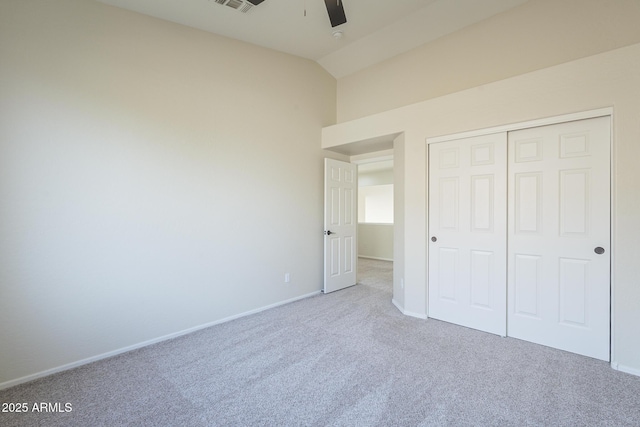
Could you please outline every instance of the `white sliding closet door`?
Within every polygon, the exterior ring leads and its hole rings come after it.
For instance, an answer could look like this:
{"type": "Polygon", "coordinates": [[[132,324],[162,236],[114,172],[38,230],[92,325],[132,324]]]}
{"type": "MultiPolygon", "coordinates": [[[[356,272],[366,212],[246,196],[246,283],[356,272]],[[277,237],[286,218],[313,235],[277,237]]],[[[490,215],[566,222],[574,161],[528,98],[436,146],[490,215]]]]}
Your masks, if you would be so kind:
{"type": "Polygon", "coordinates": [[[429,317],[505,336],[506,332],[506,157],[507,138],[506,133],[496,134],[439,143],[429,144],[429,317]]]}
{"type": "Polygon", "coordinates": [[[610,320],[610,117],[603,117],[517,131],[509,132],[508,269],[508,335],[514,337],[603,360],[609,360],[610,320]]]}

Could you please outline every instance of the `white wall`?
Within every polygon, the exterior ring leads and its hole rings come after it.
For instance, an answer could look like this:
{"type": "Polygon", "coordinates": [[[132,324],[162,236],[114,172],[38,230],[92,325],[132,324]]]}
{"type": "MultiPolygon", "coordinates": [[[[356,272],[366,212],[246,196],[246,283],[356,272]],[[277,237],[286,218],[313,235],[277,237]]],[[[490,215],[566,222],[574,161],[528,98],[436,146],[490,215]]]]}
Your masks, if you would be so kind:
{"type": "Polygon", "coordinates": [[[637,331],[640,320],[640,287],[636,285],[640,276],[640,248],[637,243],[640,239],[640,170],[637,166],[640,151],[640,43],[604,53],[403,107],[323,129],[323,147],[328,148],[402,131],[403,143],[395,145],[394,166],[402,177],[395,181],[395,192],[401,192],[404,203],[396,208],[395,216],[403,221],[403,231],[397,230],[396,237],[404,252],[395,251],[394,280],[404,279],[404,289],[394,282],[394,300],[404,312],[420,316],[427,315],[426,276],[427,272],[426,211],[427,189],[426,138],[480,129],[607,107],[613,108],[613,233],[612,262],[613,288],[613,366],[640,375],[640,342],[637,331]]]}
{"type": "Polygon", "coordinates": [[[315,63],[90,1],[78,0],[3,0],[0,4],[0,325],[0,388],[52,369],[321,290],[322,276],[323,152],[320,147],[320,127],[335,123],[335,80],[315,63]],[[291,273],[291,283],[284,284],[284,272],[291,273]]]}
{"type": "MultiPolygon", "coordinates": [[[[405,135],[402,133],[393,140],[394,160],[394,236],[393,250],[394,254],[393,275],[393,303],[403,311],[405,305],[404,278],[406,269],[405,262],[406,258],[405,251],[404,237],[406,232],[405,221],[405,206],[406,202],[405,195],[406,186],[405,175],[405,161],[406,157],[405,146],[405,135]]],[[[324,129],[323,132],[323,143],[326,142],[324,138],[324,129]]],[[[332,138],[326,138],[330,141],[332,138]]]]}
{"type": "Polygon", "coordinates": [[[474,87],[640,42],[640,1],[636,0],[530,0],[522,5],[383,62],[338,80],[338,122],[351,120],[474,87]]]}
{"type": "Polygon", "coordinates": [[[393,184],[382,185],[360,186],[358,190],[358,221],[361,223],[380,223],[393,224],[393,184]]]}

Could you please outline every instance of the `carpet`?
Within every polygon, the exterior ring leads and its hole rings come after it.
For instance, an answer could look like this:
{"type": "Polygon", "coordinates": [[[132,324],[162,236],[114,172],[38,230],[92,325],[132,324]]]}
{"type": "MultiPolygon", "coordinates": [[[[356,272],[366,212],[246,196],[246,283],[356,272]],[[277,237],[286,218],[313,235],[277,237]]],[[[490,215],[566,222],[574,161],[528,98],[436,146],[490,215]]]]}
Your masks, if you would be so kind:
{"type": "Polygon", "coordinates": [[[29,403],[28,413],[0,413],[1,426],[479,426],[640,426],[640,378],[611,369],[608,363],[510,338],[504,338],[431,319],[423,320],[402,315],[391,303],[392,262],[360,259],[358,285],[326,295],[319,295],[215,326],[197,332],[1,391],[0,403],[29,403]],[[34,412],[30,405],[48,402],[53,410],[70,403],[72,411],[34,412]]]}

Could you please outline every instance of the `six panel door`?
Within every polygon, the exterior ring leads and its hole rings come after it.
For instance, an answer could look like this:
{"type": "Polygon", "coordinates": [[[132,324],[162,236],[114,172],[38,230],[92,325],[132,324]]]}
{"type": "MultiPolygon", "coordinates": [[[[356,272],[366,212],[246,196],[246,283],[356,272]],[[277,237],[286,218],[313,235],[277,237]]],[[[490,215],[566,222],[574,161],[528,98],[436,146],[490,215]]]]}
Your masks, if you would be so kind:
{"type": "Polygon", "coordinates": [[[357,165],[332,159],[325,158],[325,179],[324,204],[325,208],[324,221],[325,229],[324,248],[324,283],[323,292],[328,293],[356,284],[357,258],[357,244],[356,240],[357,222],[357,165]]]}
{"type": "Polygon", "coordinates": [[[508,288],[508,335],[514,337],[603,360],[609,360],[610,308],[610,117],[602,117],[516,131],[509,133],[508,288]]]}
{"type": "Polygon", "coordinates": [[[506,133],[502,133],[429,145],[429,317],[442,320],[504,336],[506,332],[506,169],[506,133]]]}

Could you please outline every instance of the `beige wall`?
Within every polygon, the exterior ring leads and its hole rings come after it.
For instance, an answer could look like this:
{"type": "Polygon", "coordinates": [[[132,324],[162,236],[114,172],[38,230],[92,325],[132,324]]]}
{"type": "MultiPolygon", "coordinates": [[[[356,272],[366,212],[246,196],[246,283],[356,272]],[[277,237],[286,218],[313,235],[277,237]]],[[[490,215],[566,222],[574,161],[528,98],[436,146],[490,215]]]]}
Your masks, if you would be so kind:
{"type": "Polygon", "coordinates": [[[232,316],[319,291],[322,281],[323,155],[320,145],[321,127],[335,123],[335,80],[316,63],[93,2],[81,0],[3,0],[0,4],[0,325],[0,388],[25,378],[232,316]],[[284,284],[284,273],[291,273],[291,283],[284,284]]]}
{"type": "Polygon", "coordinates": [[[404,289],[394,282],[394,299],[405,313],[424,316],[427,308],[427,252],[426,229],[427,195],[426,138],[522,122],[607,107],[613,109],[613,229],[612,264],[613,286],[613,366],[640,375],[640,342],[637,331],[640,320],[640,263],[640,248],[637,243],[640,239],[640,169],[636,166],[640,154],[640,44],[626,47],[422,102],[329,127],[323,129],[323,147],[328,148],[402,131],[404,142],[395,149],[394,168],[403,177],[395,180],[396,194],[402,194],[404,203],[396,207],[396,217],[404,221],[402,234],[395,238],[404,251],[395,251],[394,280],[404,280],[404,289]]]}
{"type": "Polygon", "coordinates": [[[403,106],[584,57],[640,42],[640,0],[530,0],[525,4],[386,61],[338,80],[338,123],[403,106]]]}
{"type": "Polygon", "coordinates": [[[358,256],[360,257],[384,260],[393,261],[394,224],[358,223],[358,256]]]}

